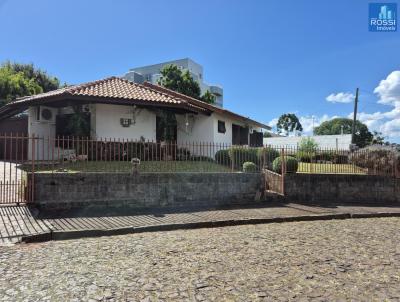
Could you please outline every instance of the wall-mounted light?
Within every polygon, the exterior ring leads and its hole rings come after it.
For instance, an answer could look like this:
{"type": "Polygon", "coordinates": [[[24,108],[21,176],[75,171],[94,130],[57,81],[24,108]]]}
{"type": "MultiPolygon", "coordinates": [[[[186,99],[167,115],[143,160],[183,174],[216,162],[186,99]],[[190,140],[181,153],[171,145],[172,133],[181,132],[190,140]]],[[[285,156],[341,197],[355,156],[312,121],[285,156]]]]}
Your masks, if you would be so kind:
{"type": "Polygon", "coordinates": [[[121,118],[120,121],[121,126],[124,127],[128,127],[132,124],[132,120],[127,118],[121,118]]]}
{"type": "Polygon", "coordinates": [[[185,120],[186,133],[188,130],[189,122],[188,118],[188,114],[185,114],[185,116],[186,122],[185,120]]]}

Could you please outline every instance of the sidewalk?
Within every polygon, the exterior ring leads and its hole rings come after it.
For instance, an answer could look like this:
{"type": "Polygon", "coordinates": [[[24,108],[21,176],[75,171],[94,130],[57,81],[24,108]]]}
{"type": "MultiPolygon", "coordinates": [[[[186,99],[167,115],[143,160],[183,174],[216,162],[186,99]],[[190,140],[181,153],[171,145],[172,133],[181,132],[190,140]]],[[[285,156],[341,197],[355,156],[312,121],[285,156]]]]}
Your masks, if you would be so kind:
{"type": "Polygon", "coordinates": [[[194,228],[263,223],[274,223],[296,221],[375,217],[400,216],[400,205],[392,206],[357,205],[322,205],[314,206],[290,203],[286,204],[278,204],[262,203],[256,206],[236,208],[229,208],[208,210],[204,209],[168,210],[137,213],[126,209],[92,209],[74,210],[57,213],[57,217],[51,213],[38,213],[36,209],[31,209],[25,206],[0,206],[0,244],[8,244],[22,241],[29,242],[99,236],[114,235],[132,233],[194,228]]]}

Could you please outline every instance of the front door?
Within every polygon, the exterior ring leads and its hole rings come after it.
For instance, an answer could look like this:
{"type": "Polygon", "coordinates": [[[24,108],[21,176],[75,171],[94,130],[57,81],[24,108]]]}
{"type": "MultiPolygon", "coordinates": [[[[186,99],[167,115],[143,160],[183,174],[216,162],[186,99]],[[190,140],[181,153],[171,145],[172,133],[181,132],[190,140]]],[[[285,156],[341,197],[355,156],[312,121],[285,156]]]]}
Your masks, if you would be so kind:
{"type": "Polygon", "coordinates": [[[232,144],[235,145],[248,145],[249,134],[249,130],[248,128],[233,124],[232,125],[232,144]]]}
{"type": "Polygon", "coordinates": [[[177,138],[177,125],[165,125],[165,123],[161,117],[157,116],[156,119],[156,138],[157,142],[164,141],[168,141],[172,142],[172,141],[176,142],[177,138]]]}

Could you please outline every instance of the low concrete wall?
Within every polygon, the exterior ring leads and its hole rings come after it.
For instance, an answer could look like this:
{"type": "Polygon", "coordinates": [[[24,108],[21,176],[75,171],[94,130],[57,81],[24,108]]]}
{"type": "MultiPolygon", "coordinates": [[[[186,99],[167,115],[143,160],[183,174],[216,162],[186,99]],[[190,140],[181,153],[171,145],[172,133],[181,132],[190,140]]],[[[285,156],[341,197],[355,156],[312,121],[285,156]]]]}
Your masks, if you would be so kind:
{"type": "Polygon", "coordinates": [[[255,173],[143,173],[136,175],[125,173],[56,173],[52,174],[42,173],[35,174],[34,189],[35,202],[40,208],[55,209],[64,209],[74,207],[81,207],[97,205],[108,206],[127,206],[141,208],[204,206],[212,206],[238,204],[253,202],[256,193],[262,185],[262,175],[255,173]]]}
{"type": "Polygon", "coordinates": [[[367,175],[343,175],[321,174],[285,174],[285,195],[286,199],[291,201],[314,202],[328,201],[329,202],[371,202],[387,203],[400,202],[400,179],[396,179],[392,177],[375,176],[367,175]]]}

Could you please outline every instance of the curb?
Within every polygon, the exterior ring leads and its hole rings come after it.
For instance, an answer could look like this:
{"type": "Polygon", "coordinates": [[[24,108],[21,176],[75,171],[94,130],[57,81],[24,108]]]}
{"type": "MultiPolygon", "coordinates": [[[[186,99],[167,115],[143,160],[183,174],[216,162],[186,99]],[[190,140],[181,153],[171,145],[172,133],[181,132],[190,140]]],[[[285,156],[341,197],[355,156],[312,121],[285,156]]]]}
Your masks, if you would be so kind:
{"type": "Polygon", "coordinates": [[[339,220],[350,219],[373,218],[396,217],[400,217],[400,213],[357,213],[353,214],[347,213],[341,213],[339,214],[312,215],[283,217],[263,218],[253,218],[232,220],[209,221],[186,223],[163,224],[157,225],[151,225],[136,227],[131,226],[111,229],[92,229],[78,230],[52,231],[44,233],[22,236],[21,242],[28,243],[41,242],[55,240],[64,240],[84,238],[95,237],[121,235],[150,232],[168,231],[190,229],[210,228],[231,226],[248,225],[292,222],[313,221],[339,220]]]}

